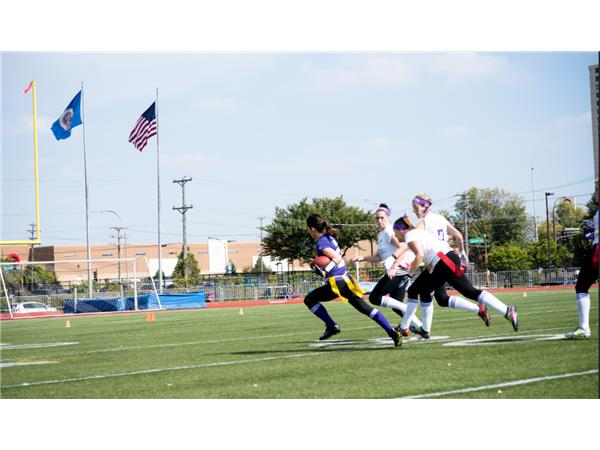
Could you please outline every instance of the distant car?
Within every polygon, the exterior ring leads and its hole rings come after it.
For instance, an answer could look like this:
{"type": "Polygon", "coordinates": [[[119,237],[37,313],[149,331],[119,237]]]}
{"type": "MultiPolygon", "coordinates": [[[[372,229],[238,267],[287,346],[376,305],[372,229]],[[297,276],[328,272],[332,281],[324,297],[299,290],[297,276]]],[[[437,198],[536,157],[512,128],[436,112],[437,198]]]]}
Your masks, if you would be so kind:
{"type": "Polygon", "coordinates": [[[24,313],[45,312],[56,312],[58,309],[38,302],[24,302],[22,303],[18,303],[15,308],[15,313],[24,313]]]}

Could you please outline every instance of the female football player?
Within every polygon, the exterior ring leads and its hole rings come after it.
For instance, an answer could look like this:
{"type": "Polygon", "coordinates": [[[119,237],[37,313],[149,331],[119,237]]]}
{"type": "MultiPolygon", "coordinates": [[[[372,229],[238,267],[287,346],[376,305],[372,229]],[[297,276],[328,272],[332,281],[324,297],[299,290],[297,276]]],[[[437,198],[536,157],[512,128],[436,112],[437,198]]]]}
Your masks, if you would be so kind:
{"type": "MultiPolygon", "coordinates": [[[[589,323],[590,300],[589,289],[594,282],[598,280],[599,266],[598,262],[599,258],[598,241],[599,243],[599,212],[597,210],[593,218],[594,230],[592,246],[579,272],[575,288],[577,306],[579,318],[579,326],[571,333],[569,333],[565,336],[570,339],[580,339],[589,338],[591,334],[589,323]]],[[[596,179],[596,187],[593,199],[597,204],[599,201],[598,179],[596,179]]]]}
{"type": "MultiPolygon", "coordinates": [[[[461,232],[457,229],[443,216],[431,211],[432,201],[431,197],[425,194],[416,194],[412,201],[413,211],[420,220],[425,231],[431,234],[441,241],[447,243],[449,235],[453,237],[459,250],[461,264],[465,266],[468,265],[468,258],[464,250],[464,240],[461,232]]],[[[465,300],[455,296],[450,297],[447,292],[446,283],[444,283],[434,290],[434,296],[439,306],[462,310],[475,313],[489,326],[489,316],[484,305],[475,305],[465,300]]],[[[431,328],[433,316],[433,303],[430,301],[421,304],[423,327],[427,332],[431,332],[431,328]]]]}
{"type": "Polygon", "coordinates": [[[324,333],[320,336],[319,340],[327,339],[341,331],[339,326],[330,316],[326,309],[321,303],[329,301],[339,297],[342,301],[347,302],[361,313],[368,316],[384,329],[388,336],[392,338],[395,347],[401,345],[401,338],[398,332],[393,329],[383,314],[362,299],[363,292],[356,281],[347,271],[337,242],[335,238],[337,232],[320,214],[311,214],[306,221],[309,235],[316,241],[317,256],[326,256],[330,260],[328,264],[321,268],[323,276],[327,278],[327,283],[311,292],[305,297],[304,302],[311,312],[324,322],[326,326],[324,333]]]}
{"type": "MultiPolygon", "coordinates": [[[[387,204],[381,203],[375,213],[375,219],[380,230],[377,240],[377,255],[354,258],[353,262],[383,262],[386,272],[373,289],[369,296],[369,300],[373,305],[389,308],[402,317],[407,308],[403,301],[407,286],[410,280],[408,276],[408,269],[415,256],[406,244],[401,244],[396,238],[390,221],[391,211],[387,204]],[[391,269],[394,264],[395,268],[391,269]]],[[[415,316],[410,327],[412,332],[428,339],[428,334],[423,330],[421,321],[415,316]]]]}
{"type": "Polygon", "coordinates": [[[405,215],[395,221],[393,226],[396,236],[400,242],[406,242],[415,255],[408,276],[415,277],[421,264],[425,265],[426,269],[422,271],[408,289],[408,306],[401,325],[401,335],[408,336],[408,327],[418,305],[418,298],[423,303],[431,303],[431,293],[447,282],[459,292],[466,297],[495,310],[504,315],[512,324],[514,331],[518,331],[518,322],[517,311],[515,305],[507,306],[488,291],[475,289],[464,275],[464,270],[461,266],[459,257],[446,242],[435,238],[432,234],[420,229],[415,229],[409,218],[405,215]]]}

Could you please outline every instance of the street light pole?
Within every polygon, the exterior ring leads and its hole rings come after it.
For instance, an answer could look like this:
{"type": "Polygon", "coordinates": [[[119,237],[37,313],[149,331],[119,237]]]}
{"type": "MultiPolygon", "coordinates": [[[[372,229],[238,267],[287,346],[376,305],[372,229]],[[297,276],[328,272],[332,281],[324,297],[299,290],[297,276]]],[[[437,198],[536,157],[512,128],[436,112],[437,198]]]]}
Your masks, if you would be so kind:
{"type": "Polygon", "coordinates": [[[549,219],[548,197],[554,195],[554,193],[550,192],[545,192],[546,215],[547,229],[547,254],[548,264],[550,264],[550,238],[549,219]]]}

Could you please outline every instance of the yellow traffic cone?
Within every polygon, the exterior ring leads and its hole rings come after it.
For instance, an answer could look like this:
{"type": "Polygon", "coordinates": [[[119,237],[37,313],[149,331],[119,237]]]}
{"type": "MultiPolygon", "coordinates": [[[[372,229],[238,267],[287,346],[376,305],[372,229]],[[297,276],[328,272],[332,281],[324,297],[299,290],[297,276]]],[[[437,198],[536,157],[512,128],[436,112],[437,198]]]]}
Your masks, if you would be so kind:
{"type": "Polygon", "coordinates": [[[244,311],[243,308],[240,308],[239,313],[240,316],[244,315],[244,311]]]}
{"type": "Polygon", "coordinates": [[[527,298],[527,292],[525,291],[523,291],[523,298],[527,298]]]}
{"type": "Polygon", "coordinates": [[[65,326],[65,328],[71,328],[71,325],[70,320],[67,320],[65,326]]]}

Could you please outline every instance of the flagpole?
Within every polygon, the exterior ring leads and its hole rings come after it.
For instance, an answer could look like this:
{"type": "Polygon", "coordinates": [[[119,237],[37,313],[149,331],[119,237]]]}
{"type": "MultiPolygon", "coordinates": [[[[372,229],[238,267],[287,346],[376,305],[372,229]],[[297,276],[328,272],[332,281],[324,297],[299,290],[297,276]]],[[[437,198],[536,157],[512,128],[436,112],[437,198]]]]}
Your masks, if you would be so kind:
{"type": "Polygon", "coordinates": [[[40,222],[39,199],[39,189],[38,166],[38,145],[37,122],[37,111],[36,88],[36,83],[34,79],[32,82],[32,93],[33,111],[34,145],[34,160],[35,182],[36,222],[36,240],[39,245],[40,242],[40,222]]]}
{"type": "Polygon", "coordinates": [[[163,292],[162,259],[160,225],[161,224],[160,217],[160,170],[159,147],[159,125],[158,102],[158,88],[156,88],[155,112],[156,116],[156,124],[157,130],[156,134],[157,150],[157,201],[158,231],[158,261],[159,283],[159,293],[162,294],[163,292]]]}
{"type": "Polygon", "coordinates": [[[86,235],[86,237],[88,276],[88,290],[89,298],[92,299],[92,278],[91,257],[91,253],[89,235],[89,219],[88,196],[87,166],[86,155],[86,146],[85,133],[86,123],[84,109],[84,86],[82,80],[81,87],[81,108],[83,131],[83,148],[84,170],[85,198],[86,235]]]}

